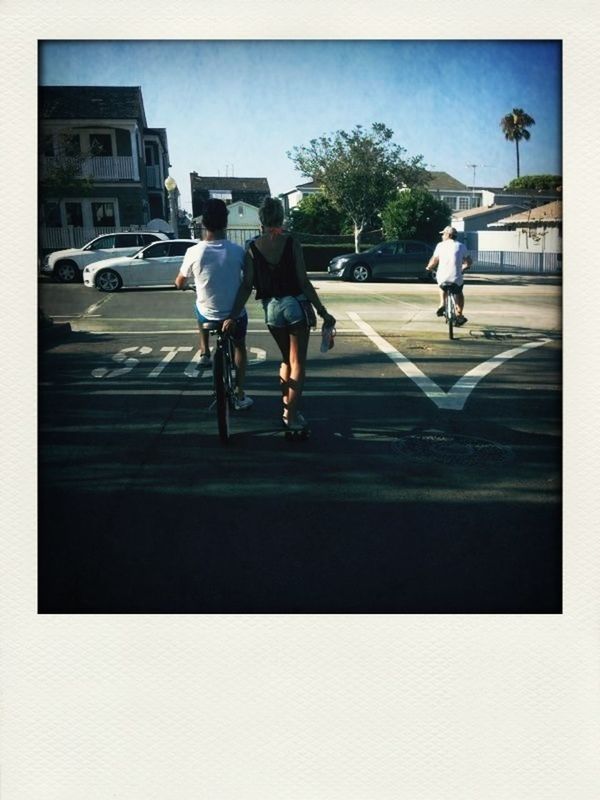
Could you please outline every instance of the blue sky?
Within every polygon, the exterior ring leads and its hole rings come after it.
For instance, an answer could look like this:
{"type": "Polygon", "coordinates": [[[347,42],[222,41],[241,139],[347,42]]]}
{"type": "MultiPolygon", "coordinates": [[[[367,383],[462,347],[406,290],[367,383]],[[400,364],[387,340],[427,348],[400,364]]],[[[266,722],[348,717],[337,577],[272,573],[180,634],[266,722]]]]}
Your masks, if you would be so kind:
{"type": "Polygon", "coordinates": [[[335,40],[313,41],[63,41],[43,42],[40,48],[39,81],[48,85],[141,85],[148,125],[167,129],[173,176],[180,187],[182,207],[191,211],[189,173],[267,178],[274,195],[308,179],[296,172],[286,152],[320,135],[381,121],[394,131],[394,141],[407,150],[407,156],[422,155],[430,169],[445,171],[472,186],[474,165],[477,185],[503,186],[516,175],[515,146],[504,139],[499,126],[500,118],[514,107],[521,107],[535,119],[530,141],[521,144],[521,174],[561,173],[561,46],[559,41],[361,41],[335,40]]]}

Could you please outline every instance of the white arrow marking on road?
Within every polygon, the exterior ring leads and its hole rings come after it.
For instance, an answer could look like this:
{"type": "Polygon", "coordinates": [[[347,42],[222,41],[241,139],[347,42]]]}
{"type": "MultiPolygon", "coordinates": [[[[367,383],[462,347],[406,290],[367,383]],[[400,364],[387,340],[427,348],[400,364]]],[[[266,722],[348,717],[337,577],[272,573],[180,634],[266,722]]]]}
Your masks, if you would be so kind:
{"type": "Polygon", "coordinates": [[[462,410],[470,394],[480,380],[507,360],[551,341],[548,337],[538,341],[531,342],[496,355],[472,369],[459,379],[447,393],[439,387],[437,383],[427,376],[409,359],[397,350],[354,312],[348,312],[348,315],[376,346],[390,358],[406,376],[410,378],[440,409],[451,410],[462,410]]]}
{"type": "Polygon", "coordinates": [[[248,348],[251,353],[254,353],[256,357],[248,360],[248,364],[256,364],[266,360],[266,352],[264,349],[253,347],[248,348]]]}
{"type": "MultiPolygon", "coordinates": [[[[127,356],[128,353],[138,350],[138,346],[131,346],[123,349],[112,356],[112,359],[118,363],[124,362],[124,366],[120,368],[110,371],[106,368],[100,368],[94,369],[91,373],[93,377],[98,378],[106,377],[111,378],[120,376],[128,373],[139,363],[139,359],[127,356]]],[[[143,355],[148,354],[153,351],[151,347],[141,346],[138,352],[143,355]]]]}
{"type": "Polygon", "coordinates": [[[175,347],[169,346],[161,346],[161,352],[166,352],[166,354],[162,361],[149,373],[148,377],[153,378],[161,374],[167,364],[174,359],[178,352],[188,352],[194,349],[190,346],[175,347]]]}

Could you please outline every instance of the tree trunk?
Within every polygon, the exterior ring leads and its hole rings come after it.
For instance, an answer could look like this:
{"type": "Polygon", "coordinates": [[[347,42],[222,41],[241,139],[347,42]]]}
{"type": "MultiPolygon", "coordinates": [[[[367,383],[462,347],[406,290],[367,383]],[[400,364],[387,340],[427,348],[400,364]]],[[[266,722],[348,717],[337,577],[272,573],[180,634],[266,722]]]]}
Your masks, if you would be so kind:
{"type": "Polygon", "coordinates": [[[363,230],[364,225],[359,226],[354,222],[354,231],[355,249],[355,253],[359,253],[359,248],[360,236],[363,230]]]}
{"type": "Polygon", "coordinates": [[[519,148],[519,140],[517,139],[515,140],[516,148],[517,172],[517,178],[521,177],[520,176],[520,169],[519,148]]]}

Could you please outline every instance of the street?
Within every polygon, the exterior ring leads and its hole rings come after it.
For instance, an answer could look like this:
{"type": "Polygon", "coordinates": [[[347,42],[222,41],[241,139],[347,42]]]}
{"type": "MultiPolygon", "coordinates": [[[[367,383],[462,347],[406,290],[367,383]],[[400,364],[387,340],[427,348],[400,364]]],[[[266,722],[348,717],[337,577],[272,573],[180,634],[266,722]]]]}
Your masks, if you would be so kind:
{"type": "Polygon", "coordinates": [[[103,294],[82,286],[39,281],[39,306],[58,323],[70,322],[70,336],[40,340],[39,449],[39,611],[45,613],[552,613],[561,611],[561,289],[560,278],[470,275],[465,287],[467,324],[449,341],[443,320],[435,317],[438,297],[435,285],[397,282],[358,284],[338,282],[316,272],[311,277],[327,308],[338,320],[334,350],[321,355],[319,331],[312,333],[303,408],[312,428],[308,442],[286,442],[279,426],[278,353],[255,300],[250,301],[248,392],[255,400],[253,409],[233,415],[233,439],[224,447],[217,438],[210,370],[198,368],[192,291],[145,289],[103,294]]]}

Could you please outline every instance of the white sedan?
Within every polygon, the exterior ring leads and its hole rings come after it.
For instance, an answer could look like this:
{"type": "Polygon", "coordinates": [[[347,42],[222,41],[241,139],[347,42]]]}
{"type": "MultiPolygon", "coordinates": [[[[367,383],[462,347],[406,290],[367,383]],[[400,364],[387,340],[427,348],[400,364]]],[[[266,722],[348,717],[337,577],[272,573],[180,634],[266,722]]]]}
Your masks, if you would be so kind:
{"type": "Polygon", "coordinates": [[[86,286],[105,292],[115,292],[122,288],[168,285],[173,286],[176,277],[179,272],[186,250],[190,247],[197,244],[198,240],[184,239],[177,239],[152,243],[131,256],[123,256],[94,262],[85,267],[83,274],[83,281],[86,286]]]}

